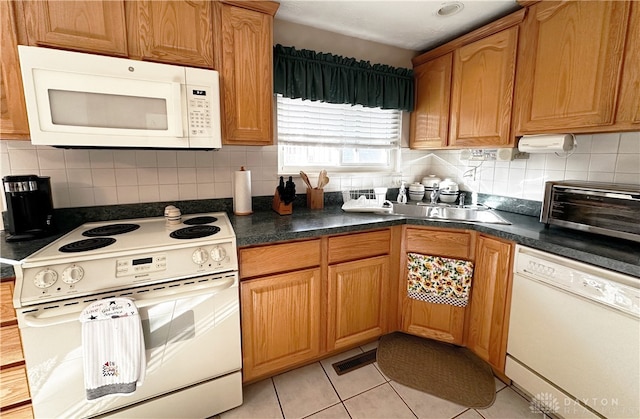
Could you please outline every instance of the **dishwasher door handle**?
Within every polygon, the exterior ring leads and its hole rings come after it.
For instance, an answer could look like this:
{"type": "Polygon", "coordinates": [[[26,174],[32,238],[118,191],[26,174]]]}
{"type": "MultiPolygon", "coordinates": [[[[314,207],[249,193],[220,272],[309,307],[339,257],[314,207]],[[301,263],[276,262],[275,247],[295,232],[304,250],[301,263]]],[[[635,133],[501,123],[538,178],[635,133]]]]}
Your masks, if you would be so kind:
{"type": "MultiPolygon", "coordinates": [[[[138,300],[132,299],[138,309],[148,307],[166,302],[212,294],[231,287],[236,281],[235,275],[224,279],[215,281],[213,285],[208,286],[189,291],[172,293],[158,297],[138,300]]],[[[44,317],[38,316],[36,312],[28,312],[23,315],[22,320],[24,324],[30,327],[44,327],[79,321],[79,317],[81,312],[94,301],[90,301],[79,309],[69,313],[44,317]]],[[[123,295],[124,298],[129,298],[129,295],[123,295]]]]}

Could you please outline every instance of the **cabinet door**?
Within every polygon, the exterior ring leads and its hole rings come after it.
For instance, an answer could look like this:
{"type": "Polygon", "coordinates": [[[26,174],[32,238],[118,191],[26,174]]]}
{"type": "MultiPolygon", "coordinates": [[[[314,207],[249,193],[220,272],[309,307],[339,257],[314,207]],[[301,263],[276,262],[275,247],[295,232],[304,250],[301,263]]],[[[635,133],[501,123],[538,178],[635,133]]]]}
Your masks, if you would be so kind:
{"type": "Polygon", "coordinates": [[[616,120],[616,126],[625,129],[629,129],[640,130],[640,3],[637,2],[632,4],[632,9],[627,34],[628,34],[625,51],[622,77],[621,81],[618,108],[616,120]]]}
{"type": "MultiPolygon", "coordinates": [[[[457,344],[463,344],[466,307],[460,307],[444,304],[436,304],[412,299],[407,296],[407,261],[406,253],[403,257],[402,275],[400,282],[400,290],[402,298],[402,330],[408,333],[420,336],[457,344]]],[[[472,259],[471,245],[473,240],[471,233],[432,229],[408,228],[405,234],[405,251],[410,252],[461,259],[472,259]]]]}
{"type": "Polygon", "coordinates": [[[272,112],[273,103],[272,28],[273,17],[267,14],[230,5],[221,4],[221,45],[222,51],[220,72],[222,81],[223,133],[223,144],[236,145],[269,145],[273,143],[272,112]]]}
{"type": "Polygon", "coordinates": [[[564,132],[583,128],[612,125],[614,121],[614,115],[630,2],[614,1],[570,1],[566,2],[541,2],[531,7],[522,28],[516,90],[517,134],[560,130],[564,132]]]}
{"type": "Polygon", "coordinates": [[[176,1],[158,1],[146,0],[127,2],[127,13],[129,48],[129,53],[132,58],[138,58],[144,60],[209,68],[213,68],[213,11],[211,2],[207,1],[184,0],[176,1]]]}
{"type": "Polygon", "coordinates": [[[331,350],[351,346],[386,333],[387,304],[389,273],[389,256],[383,256],[351,262],[344,263],[329,267],[329,278],[328,293],[329,297],[328,308],[327,349],[331,350]]]}
{"type": "Polygon", "coordinates": [[[14,11],[14,2],[0,1],[0,8],[0,95],[0,139],[29,139],[29,130],[17,49],[17,29],[14,11]]]}
{"type": "Polygon", "coordinates": [[[243,378],[246,382],[275,372],[318,356],[320,352],[320,320],[321,278],[320,269],[310,269],[279,275],[275,275],[248,281],[241,282],[241,298],[243,361],[243,378]]]}
{"type": "Polygon", "coordinates": [[[53,47],[112,55],[127,56],[126,28],[123,1],[102,0],[90,1],[50,1],[27,1],[23,2],[28,41],[30,45],[53,47]]]}
{"type": "Polygon", "coordinates": [[[512,244],[492,237],[480,236],[477,241],[476,260],[472,290],[468,332],[467,339],[467,347],[494,367],[498,371],[504,374],[508,325],[508,311],[510,294],[513,248],[512,244]]]}
{"type": "Polygon", "coordinates": [[[464,46],[454,52],[454,73],[453,80],[449,145],[466,147],[503,146],[515,143],[515,138],[510,135],[518,29],[514,27],[464,46]]]}
{"type": "Polygon", "coordinates": [[[411,114],[410,149],[442,148],[446,146],[449,127],[449,115],[453,52],[414,68],[415,90],[415,109],[411,114]]]}

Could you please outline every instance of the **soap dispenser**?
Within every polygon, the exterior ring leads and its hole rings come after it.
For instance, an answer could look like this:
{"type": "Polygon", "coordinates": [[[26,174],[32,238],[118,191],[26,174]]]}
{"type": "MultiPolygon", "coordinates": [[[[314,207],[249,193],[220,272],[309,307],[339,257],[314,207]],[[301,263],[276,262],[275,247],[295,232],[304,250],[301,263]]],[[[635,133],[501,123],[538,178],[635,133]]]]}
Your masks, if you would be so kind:
{"type": "Polygon", "coordinates": [[[397,202],[400,203],[405,204],[407,201],[405,185],[405,182],[403,181],[400,186],[399,191],[399,193],[397,197],[397,202]]]}

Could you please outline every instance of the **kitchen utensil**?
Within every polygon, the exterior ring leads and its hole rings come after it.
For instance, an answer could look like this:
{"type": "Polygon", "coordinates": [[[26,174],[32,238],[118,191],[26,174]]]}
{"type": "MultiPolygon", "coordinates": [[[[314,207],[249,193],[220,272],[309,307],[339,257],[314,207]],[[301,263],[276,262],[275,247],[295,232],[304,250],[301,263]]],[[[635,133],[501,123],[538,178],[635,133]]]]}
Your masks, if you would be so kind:
{"type": "Polygon", "coordinates": [[[308,176],[304,171],[300,171],[300,175],[307,188],[312,189],[314,188],[312,187],[308,176]]]}
{"type": "Polygon", "coordinates": [[[328,185],[329,179],[327,175],[327,171],[324,169],[320,172],[318,180],[318,184],[317,188],[322,190],[327,183],[328,185]]]}

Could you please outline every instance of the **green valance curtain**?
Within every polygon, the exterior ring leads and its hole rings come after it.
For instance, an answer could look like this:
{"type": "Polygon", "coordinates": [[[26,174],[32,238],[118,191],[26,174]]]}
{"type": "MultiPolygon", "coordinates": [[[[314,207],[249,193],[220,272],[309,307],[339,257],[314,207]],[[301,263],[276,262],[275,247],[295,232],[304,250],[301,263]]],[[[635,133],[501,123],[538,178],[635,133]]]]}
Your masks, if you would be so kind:
{"type": "Polygon", "coordinates": [[[367,61],[360,61],[350,58],[307,50],[297,50],[293,47],[286,47],[279,44],[274,47],[274,92],[289,98],[300,98],[340,104],[358,104],[368,107],[379,107],[383,109],[394,109],[412,111],[414,107],[414,89],[413,70],[404,68],[397,68],[381,64],[372,65],[367,61]]]}

